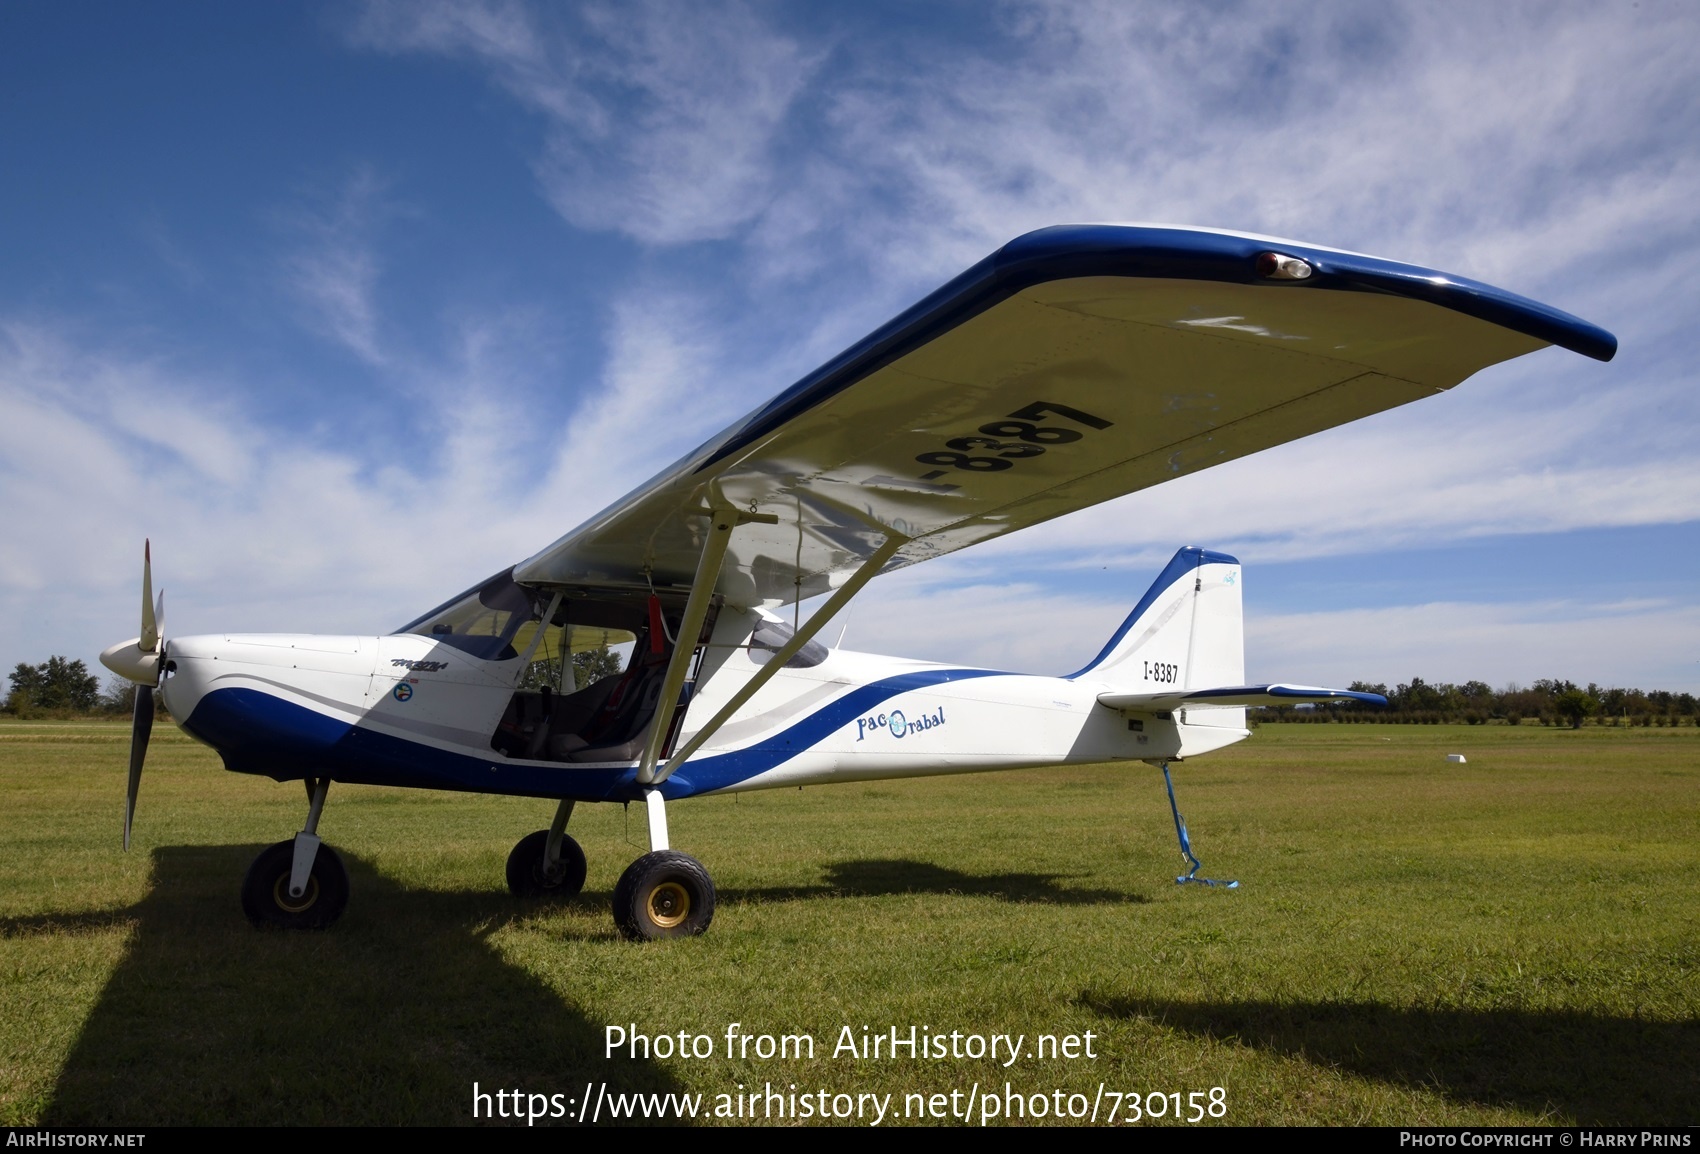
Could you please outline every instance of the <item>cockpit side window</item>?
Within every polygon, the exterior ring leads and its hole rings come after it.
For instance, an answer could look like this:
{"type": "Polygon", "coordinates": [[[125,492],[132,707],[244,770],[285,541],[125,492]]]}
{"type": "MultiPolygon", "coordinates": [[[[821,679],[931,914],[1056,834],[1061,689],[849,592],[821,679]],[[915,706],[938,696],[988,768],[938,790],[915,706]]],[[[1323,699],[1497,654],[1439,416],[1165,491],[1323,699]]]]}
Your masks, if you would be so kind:
{"type": "Polygon", "coordinates": [[[514,583],[511,569],[499,574],[402,628],[396,632],[424,635],[484,660],[498,661],[511,660],[519,655],[512,642],[522,626],[536,618],[539,612],[534,592],[514,583]]]}
{"type": "MultiPolygon", "coordinates": [[[[750,640],[750,655],[753,662],[759,665],[765,665],[794,635],[792,626],[783,622],[764,619],[756,628],[750,640]]],[[[786,664],[785,668],[807,668],[821,664],[829,656],[829,649],[810,639],[786,664]]]]}

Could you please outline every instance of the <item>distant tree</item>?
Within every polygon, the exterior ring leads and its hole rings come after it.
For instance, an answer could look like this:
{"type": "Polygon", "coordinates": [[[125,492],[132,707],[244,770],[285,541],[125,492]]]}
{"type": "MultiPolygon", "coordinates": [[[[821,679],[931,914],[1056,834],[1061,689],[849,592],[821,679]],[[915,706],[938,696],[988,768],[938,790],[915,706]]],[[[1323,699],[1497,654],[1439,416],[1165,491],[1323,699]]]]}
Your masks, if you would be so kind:
{"type": "MultiPolygon", "coordinates": [[[[621,663],[618,655],[604,645],[595,649],[578,652],[572,655],[574,682],[577,689],[582,689],[611,675],[621,672],[621,663]]],[[[532,662],[521,680],[519,688],[535,690],[545,686],[557,687],[561,683],[559,658],[540,658],[532,662]]]]}
{"type": "Polygon", "coordinates": [[[1591,716],[1610,726],[1691,725],[1699,723],[1700,703],[1693,694],[1619,687],[1606,688],[1592,681],[1584,688],[1569,680],[1543,679],[1525,687],[1513,681],[1496,690],[1478,679],[1459,684],[1430,683],[1417,676],[1390,689],[1385,684],[1356,680],[1349,683],[1352,691],[1383,694],[1388,700],[1389,708],[1370,707],[1355,701],[1320,704],[1313,707],[1260,707],[1250,715],[1263,722],[1395,722],[1408,724],[1483,723],[1496,718],[1516,726],[1527,720],[1546,726],[1568,725],[1575,727],[1591,716]]]}
{"type": "Polygon", "coordinates": [[[56,655],[34,667],[20,662],[9,676],[11,692],[8,698],[8,708],[15,713],[27,708],[86,711],[94,709],[99,702],[100,690],[98,679],[88,671],[82,660],[70,660],[56,655]]]}
{"type": "Polygon", "coordinates": [[[1433,685],[1426,683],[1419,677],[1414,677],[1411,682],[1399,684],[1389,696],[1393,708],[1404,711],[1445,711],[1455,707],[1456,690],[1453,686],[1444,683],[1433,685]]]}
{"type": "Polygon", "coordinates": [[[35,702],[40,690],[42,675],[38,668],[20,662],[9,676],[11,688],[6,703],[7,710],[15,714],[21,714],[36,707],[35,702]]]}
{"type": "Polygon", "coordinates": [[[575,684],[580,688],[584,688],[608,677],[621,672],[621,663],[618,655],[604,645],[594,649],[573,654],[575,684]]]}
{"type": "Polygon", "coordinates": [[[1555,712],[1570,723],[1572,729],[1578,729],[1582,726],[1584,719],[1595,712],[1599,707],[1599,700],[1586,691],[1573,686],[1554,697],[1553,705],[1555,712]]]}
{"type": "Polygon", "coordinates": [[[101,694],[101,706],[109,712],[127,715],[134,714],[137,684],[125,678],[114,675],[109,677],[105,691],[101,694]]]}
{"type": "Polygon", "coordinates": [[[1480,708],[1486,708],[1491,707],[1496,695],[1490,686],[1480,680],[1471,680],[1458,688],[1458,694],[1473,706],[1480,708]]]}

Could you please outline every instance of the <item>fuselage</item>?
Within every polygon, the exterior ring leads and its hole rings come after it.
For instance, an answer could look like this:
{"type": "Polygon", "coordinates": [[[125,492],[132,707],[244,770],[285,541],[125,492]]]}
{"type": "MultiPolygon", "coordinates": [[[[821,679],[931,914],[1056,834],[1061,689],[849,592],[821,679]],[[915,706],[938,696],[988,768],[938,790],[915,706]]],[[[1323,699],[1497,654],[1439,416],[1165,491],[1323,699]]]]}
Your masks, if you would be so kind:
{"type": "MultiPolygon", "coordinates": [[[[498,748],[493,735],[523,725],[524,702],[515,713],[521,658],[484,659],[425,635],[406,633],[385,636],[207,635],[170,639],[161,697],[183,730],[218,751],[227,769],[285,780],[322,775],[346,782],[590,800],[639,799],[636,756],[573,762],[498,748]]],[[[1087,677],[1058,679],[831,649],[810,665],[782,668],[661,786],[667,799],[717,792],[1105,761],[1179,759],[1231,744],[1246,736],[1241,709],[1130,717],[1097,704],[1098,695],[1114,687],[1087,677]]],[[[772,657],[748,643],[757,616],[726,611],[707,644],[676,744],[683,744],[772,657]]]]}

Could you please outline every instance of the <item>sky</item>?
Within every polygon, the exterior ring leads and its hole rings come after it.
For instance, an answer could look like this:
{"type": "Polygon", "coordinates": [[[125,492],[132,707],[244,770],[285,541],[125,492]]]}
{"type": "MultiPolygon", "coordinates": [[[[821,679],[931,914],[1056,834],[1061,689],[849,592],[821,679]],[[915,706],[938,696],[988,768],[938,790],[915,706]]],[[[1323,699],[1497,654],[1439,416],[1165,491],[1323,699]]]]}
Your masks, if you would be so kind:
{"type": "Polygon", "coordinates": [[[0,6],[0,664],[84,658],[139,631],[141,542],[150,537],[170,635],[218,631],[384,632],[551,541],[1009,239],[1056,222],[1137,221],[1233,228],[1372,253],[1490,282],[1601,324],[1621,340],[1609,365],[1552,348],[1488,370],[1447,393],[876,580],[847,612],[848,647],[1054,674],[1086,664],[1178,546],[1224,549],[1245,564],[1248,677],[1317,683],[1567,679],[1700,692],[1700,333],[1700,9],[1679,3],[1162,3],[565,4],[474,3],[64,5],[16,0],[0,6]]]}

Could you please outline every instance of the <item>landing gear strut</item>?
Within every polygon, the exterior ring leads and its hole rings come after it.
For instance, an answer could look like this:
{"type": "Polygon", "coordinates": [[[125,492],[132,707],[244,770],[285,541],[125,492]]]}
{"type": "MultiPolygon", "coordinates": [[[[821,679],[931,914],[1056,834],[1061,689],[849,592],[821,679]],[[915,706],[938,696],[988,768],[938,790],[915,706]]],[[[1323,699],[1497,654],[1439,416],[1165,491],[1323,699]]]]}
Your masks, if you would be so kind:
{"type": "Polygon", "coordinates": [[[613,917],[623,936],[633,941],[699,935],[707,930],[714,914],[715,889],[707,871],[698,860],[669,848],[664,801],[658,790],[649,790],[645,797],[652,851],[635,860],[620,877],[613,894],[613,917]]]}
{"type": "Polygon", "coordinates": [[[336,851],[322,844],[315,833],[330,783],[330,778],[307,779],[306,784],[310,807],[306,826],[295,838],[272,845],[255,857],[243,881],[241,897],[244,912],[254,926],[294,929],[325,929],[335,922],[346,907],[349,893],[348,873],[336,851]]]}

